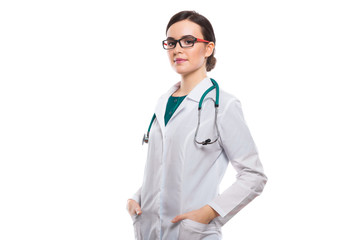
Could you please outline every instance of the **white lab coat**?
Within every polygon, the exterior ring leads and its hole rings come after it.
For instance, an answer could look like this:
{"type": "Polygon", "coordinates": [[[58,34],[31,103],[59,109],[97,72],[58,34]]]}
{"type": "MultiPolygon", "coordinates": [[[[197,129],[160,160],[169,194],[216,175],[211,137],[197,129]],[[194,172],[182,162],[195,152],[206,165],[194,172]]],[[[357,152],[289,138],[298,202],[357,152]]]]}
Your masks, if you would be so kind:
{"type": "MultiPolygon", "coordinates": [[[[203,94],[212,84],[209,78],[205,78],[193,89],[183,101],[165,127],[164,116],[169,96],[179,88],[180,83],[175,84],[169,91],[160,98],[155,111],[156,119],[153,124],[150,133],[147,159],[142,186],[132,198],[140,204],[142,209],[142,214],[132,216],[136,239],[141,240],[174,240],[221,239],[221,227],[246,205],[262,192],[267,179],[263,172],[263,168],[258,156],[257,150],[248,128],[244,120],[240,102],[234,97],[220,89],[218,120],[220,139],[213,144],[203,146],[195,143],[194,137],[198,119],[198,103],[203,94]],[[177,215],[201,208],[207,204],[221,214],[208,224],[203,224],[187,219],[174,224],[170,221],[177,215]],[[229,160],[237,172],[236,181],[219,196],[219,185],[229,162],[229,160]]],[[[202,141],[208,138],[214,140],[216,136],[214,108],[215,89],[208,94],[203,103],[200,128],[198,134],[198,141],[202,141]]]]}

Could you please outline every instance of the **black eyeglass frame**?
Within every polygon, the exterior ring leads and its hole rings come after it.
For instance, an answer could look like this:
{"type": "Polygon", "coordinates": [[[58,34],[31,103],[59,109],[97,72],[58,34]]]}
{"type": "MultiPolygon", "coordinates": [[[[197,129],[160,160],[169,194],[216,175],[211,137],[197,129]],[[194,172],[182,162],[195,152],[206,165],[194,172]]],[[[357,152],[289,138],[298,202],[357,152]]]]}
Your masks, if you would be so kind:
{"type": "Polygon", "coordinates": [[[182,48],[189,48],[194,46],[195,42],[202,42],[207,43],[211,42],[203,39],[202,39],[191,36],[185,36],[177,40],[173,39],[170,40],[174,42],[175,42],[174,46],[170,48],[166,48],[166,41],[169,41],[169,39],[165,40],[162,41],[162,45],[165,50],[171,50],[176,48],[177,42],[181,47],[182,48]],[[182,46],[180,41],[184,39],[187,39],[185,38],[190,38],[194,41],[193,42],[191,46],[186,46],[184,47],[182,46]]]}

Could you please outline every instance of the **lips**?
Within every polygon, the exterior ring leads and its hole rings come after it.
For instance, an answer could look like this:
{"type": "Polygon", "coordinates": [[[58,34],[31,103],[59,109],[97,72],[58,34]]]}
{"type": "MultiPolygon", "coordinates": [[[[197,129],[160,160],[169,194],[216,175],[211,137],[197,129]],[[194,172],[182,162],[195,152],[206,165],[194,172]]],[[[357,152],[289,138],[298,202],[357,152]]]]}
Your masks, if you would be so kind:
{"type": "Polygon", "coordinates": [[[187,61],[186,59],[178,58],[177,58],[173,61],[178,64],[183,63],[187,61]]]}

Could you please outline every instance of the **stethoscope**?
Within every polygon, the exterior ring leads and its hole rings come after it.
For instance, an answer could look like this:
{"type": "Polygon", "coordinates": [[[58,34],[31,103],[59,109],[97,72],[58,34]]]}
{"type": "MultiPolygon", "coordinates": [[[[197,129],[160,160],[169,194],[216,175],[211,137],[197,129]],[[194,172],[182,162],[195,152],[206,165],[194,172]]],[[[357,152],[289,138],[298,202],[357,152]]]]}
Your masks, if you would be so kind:
{"type": "MultiPolygon", "coordinates": [[[[220,135],[217,123],[217,119],[219,103],[219,87],[217,83],[214,79],[210,78],[210,79],[213,84],[213,86],[209,87],[203,94],[199,102],[198,109],[198,121],[194,139],[197,144],[206,145],[215,143],[218,139],[220,135]],[[212,141],[210,138],[207,139],[203,141],[199,141],[197,140],[197,136],[200,125],[201,114],[202,106],[204,99],[207,95],[210,92],[215,89],[216,91],[216,100],[210,99],[214,101],[215,109],[215,126],[217,134],[216,139],[212,141]]],[[[149,139],[149,134],[153,123],[156,117],[155,113],[152,118],[147,132],[144,136],[141,144],[148,143],[149,139]]]]}

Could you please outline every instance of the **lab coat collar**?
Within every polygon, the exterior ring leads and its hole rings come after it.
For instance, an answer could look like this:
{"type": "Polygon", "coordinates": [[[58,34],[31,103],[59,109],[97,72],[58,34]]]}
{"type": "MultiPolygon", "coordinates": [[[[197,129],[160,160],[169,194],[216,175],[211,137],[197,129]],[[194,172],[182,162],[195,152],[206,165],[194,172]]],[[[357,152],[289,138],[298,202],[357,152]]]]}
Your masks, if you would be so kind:
{"type": "MultiPolygon", "coordinates": [[[[166,106],[169,98],[180,86],[181,82],[178,82],[171,87],[160,99],[159,103],[156,108],[155,112],[157,121],[158,121],[161,129],[162,133],[165,133],[165,128],[164,115],[166,110],[166,106]]],[[[213,85],[210,79],[211,78],[206,77],[194,87],[184,100],[189,99],[196,102],[199,102],[203,94],[207,89],[213,85]]],[[[178,108],[175,112],[172,117],[173,118],[182,110],[185,105],[186,104],[180,104],[178,108]]]]}
{"type": "MultiPolygon", "coordinates": [[[[203,94],[209,87],[213,86],[212,82],[211,82],[210,78],[206,77],[195,86],[187,96],[188,99],[192,99],[194,101],[199,102],[203,94]]],[[[180,86],[181,84],[181,82],[179,81],[171,87],[165,95],[163,95],[166,101],[180,86]]]]}
{"type": "MultiPolygon", "coordinates": [[[[166,109],[167,104],[169,97],[180,87],[180,83],[182,82],[179,82],[174,85],[164,94],[160,97],[159,102],[155,110],[156,120],[158,121],[161,131],[164,137],[165,131],[165,123],[164,116],[166,109]]],[[[177,110],[176,112],[178,112],[177,110]]]]}
{"type": "Polygon", "coordinates": [[[210,78],[207,77],[204,79],[196,85],[194,89],[188,94],[187,98],[188,98],[196,102],[199,102],[202,96],[207,89],[213,85],[210,79],[210,78]]]}

